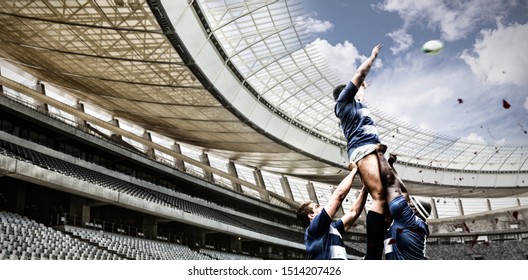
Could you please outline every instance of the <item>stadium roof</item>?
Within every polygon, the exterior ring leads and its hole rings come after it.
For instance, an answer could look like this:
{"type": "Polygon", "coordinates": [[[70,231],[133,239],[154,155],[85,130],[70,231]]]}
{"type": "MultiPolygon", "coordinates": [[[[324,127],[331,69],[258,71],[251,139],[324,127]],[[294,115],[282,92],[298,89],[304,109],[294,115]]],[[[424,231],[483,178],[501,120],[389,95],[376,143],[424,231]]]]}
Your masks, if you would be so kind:
{"type": "MultiPolygon", "coordinates": [[[[24,70],[40,80],[63,90],[79,102],[96,107],[117,119],[122,119],[179,142],[201,147],[204,151],[244,165],[315,181],[336,184],[343,176],[346,160],[343,137],[333,113],[333,101],[328,94],[336,83],[336,78],[317,51],[306,44],[313,38],[295,19],[304,12],[299,1],[194,1],[120,0],[74,1],[36,0],[32,1],[1,1],[0,6],[0,56],[6,61],[24,70]]],[[[399,154],[398,171],[414,194],[441,197],[501,197],[528,194],[528,145],[495,146],[454,138],[417,128],[372,108],[383,143],[389,145],[389,151],[399,154]]]]}

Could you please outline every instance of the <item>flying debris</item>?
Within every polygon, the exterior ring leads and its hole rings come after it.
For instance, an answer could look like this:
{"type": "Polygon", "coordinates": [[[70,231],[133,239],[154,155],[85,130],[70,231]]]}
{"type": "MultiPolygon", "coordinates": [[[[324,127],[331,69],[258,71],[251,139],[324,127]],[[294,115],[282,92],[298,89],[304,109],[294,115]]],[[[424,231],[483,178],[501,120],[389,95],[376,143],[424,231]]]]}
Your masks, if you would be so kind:
{"type": "Polygon", "coordinates": [[[504,98],[503,100],[503,106],[505,109],[509,109],[511,106],[504,98]]]}
{"type": "Polygon", "coordinates": [[[459,104],[462,104],[464,102],[462,98],[458,98],[457,100],[459,104]]]}

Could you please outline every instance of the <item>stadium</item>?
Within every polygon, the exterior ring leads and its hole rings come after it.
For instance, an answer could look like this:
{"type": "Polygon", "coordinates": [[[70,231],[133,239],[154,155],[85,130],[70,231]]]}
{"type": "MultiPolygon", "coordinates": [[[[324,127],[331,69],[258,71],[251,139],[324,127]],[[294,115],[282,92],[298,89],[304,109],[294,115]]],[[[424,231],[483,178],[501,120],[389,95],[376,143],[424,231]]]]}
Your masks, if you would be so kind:
{"type": "MultiPolygon", "coordinates": [[[[0,1],[0,260],[305,260],[304,231],[294,215],[299,205],[307,199],[326,204],[333,190],[346,174],[346,143],[333,112],[334,101],[329,94],[337,80],[315,48],[309,48],[310,33],[294,22],[303,12],[299,1],[276,1],[88,0],[84,1],[32,0],[0,1]]],[[[496,146],[451,137],[414,127],[373,108],[381,139],[398,156],[397,169],[410,193],[433,204],[433,215],[428,221],[431,234],[427,239],[427,257],[433,260],[528,260],[528,144],[496,146]]],[[[349,259],[361,259],[365,251],[365,214],[344,237],[349,259]]],[[[362,184],[357,177],[339,215],[352,205],[362,184]]]]}

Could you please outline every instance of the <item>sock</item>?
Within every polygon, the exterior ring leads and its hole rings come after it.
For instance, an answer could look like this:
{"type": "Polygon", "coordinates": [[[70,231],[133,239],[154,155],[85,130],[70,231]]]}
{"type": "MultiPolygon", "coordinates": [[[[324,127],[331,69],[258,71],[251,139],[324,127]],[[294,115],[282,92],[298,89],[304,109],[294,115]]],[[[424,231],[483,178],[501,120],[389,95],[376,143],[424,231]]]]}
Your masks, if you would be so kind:
{"type": "Polygon", "coordinates": [[[382,258],[383,249],[385,234],[388,227],[386,221],[384,215],[371,211],[369,211],[367,215],[366,224],[367,238],[367,242],[365,260],[381,260],[382,258]]]}

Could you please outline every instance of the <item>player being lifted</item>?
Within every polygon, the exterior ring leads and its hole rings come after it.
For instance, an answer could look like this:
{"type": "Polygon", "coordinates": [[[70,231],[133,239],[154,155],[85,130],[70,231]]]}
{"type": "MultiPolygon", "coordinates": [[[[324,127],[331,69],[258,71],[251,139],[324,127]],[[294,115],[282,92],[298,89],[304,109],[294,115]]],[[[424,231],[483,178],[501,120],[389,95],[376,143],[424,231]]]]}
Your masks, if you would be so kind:
{"type": "Polygon", "coordinates": [[[370,56],[361,64],[347,84],[338,86],[333,90],[333,96],[336,102],[334,111],[336,116],[339,118],[341,127],[347,142],[347,153],[349,161],[356,164],[363,184],[370,194],[373,202],[370,210],[367,214],[366,222],[367,244],[365,259],[381,259],[383,251],[383,242],[385,233],[388,225],[385,221],[385,213],[386,201],[385,192],[380,179],[380,174],[378,158],[375,151],[380,141],[375,123],[368,109],[362,102],[364,91],[367,86],[365,79],[376,59],[382,46],[379,44],[373,48],[370,56]]]}

